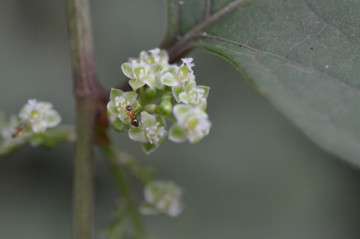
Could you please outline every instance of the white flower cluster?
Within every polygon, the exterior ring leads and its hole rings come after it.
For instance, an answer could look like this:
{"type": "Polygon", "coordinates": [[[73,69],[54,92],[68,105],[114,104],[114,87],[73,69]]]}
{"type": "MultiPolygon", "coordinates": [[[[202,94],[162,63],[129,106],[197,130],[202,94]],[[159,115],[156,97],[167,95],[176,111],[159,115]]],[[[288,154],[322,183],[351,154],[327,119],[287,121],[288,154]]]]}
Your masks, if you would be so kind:
{"type": "Polygon", "coordinates": [[[205,111],[207,106],[207,99],[209,92],[209,87],[196,84],[195,77],[193,70],[194,64],[192,58],[184,58],[180,66],[168,63],[169,58],[166,51],[156,48],[148,52],[142,51],[138,59],[131,59],[121,66],[123,73],[130,78],[129,83],[134,92],[123,92],[120,90],[112,89],[108,106],[108,112],[113,116],[117,116],[112,121],[113,127],[120,131],[129,128],[129,135],[131,139],[143,143],[143,148],[146,153],[150,153],[157,148],[167,135],[169,135],[169,139],[175,142],[182,142],[188,140],[192,143],[196,143],[209,133],[211,124],[205,111]],[[165,120],[172,112],[174,112],[175,122],[168,133],[166,130],[165,120]],[[161,99],[159,104],[153,104],[157,99],[161,99]],[[175,105],[170,101],[175,98],[175,105]],[[140,116],[140,122],[135,116],[140,116]],[[146,93],[151,91],[151,95],[146,93]]]}
{"type": "Polygon", "coordinates": [[[34,137],[34,140],[30,140],[33,135],[39,135],[45,132],[47,128],[51,128],[56,126],[61,122],[61,118],[57,111],[54,110],[51,103],[38,101],[34,99],[30,99],[21,109],[18,116],[11,116],[8,122],[4,119],[1,129],[0,148],[0,154],[5,154],[10,152],[18,146],[26,142],[27,140],[35,146],[39,140],[38,138],[34,137]]]}
{"type": "Polygon", "coordinates": [[[144,190],[145,202],[140,208],[140,212],[147,215],[152,214],[165,213],[172,217],[176,217],[181,213],[183,209],[183,205],[181,201],[182,191],[178,185],[173,182],[169,181],[152,181],[146,185],[144,190]]]}
{"type": "Polygon", "coordinates": [[[51,128],[57,126],[61,122],[61,118],[57,111],[54,110],[52,104],[48,102],[43,102],[39,101],[39,102],[35,99],[30,99],[23,107],[20,111],[19,115],[21,122],[28,123],[34,133],[40,133],[44,132],[47,128],[51,128]]]}

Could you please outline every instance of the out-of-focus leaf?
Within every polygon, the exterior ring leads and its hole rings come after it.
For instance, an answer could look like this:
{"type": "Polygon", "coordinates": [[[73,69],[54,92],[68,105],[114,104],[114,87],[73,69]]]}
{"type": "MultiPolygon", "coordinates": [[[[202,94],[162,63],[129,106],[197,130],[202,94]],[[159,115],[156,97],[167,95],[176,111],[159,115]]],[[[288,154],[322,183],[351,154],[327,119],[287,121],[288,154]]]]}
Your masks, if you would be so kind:
{"type": "Polygon", "coordinates": [[[229,61],[249,79],[261,94],[283,113],[311,139],[326,150],[360,166],[360,1],[348,0],[335,1],[321,0],[250,0],[246,1],[212,0],[168,0],[168,33],[162,47],[167,47],[170,53],[179,52],[194,47],[198,47],[222,57],[229,61]]]}

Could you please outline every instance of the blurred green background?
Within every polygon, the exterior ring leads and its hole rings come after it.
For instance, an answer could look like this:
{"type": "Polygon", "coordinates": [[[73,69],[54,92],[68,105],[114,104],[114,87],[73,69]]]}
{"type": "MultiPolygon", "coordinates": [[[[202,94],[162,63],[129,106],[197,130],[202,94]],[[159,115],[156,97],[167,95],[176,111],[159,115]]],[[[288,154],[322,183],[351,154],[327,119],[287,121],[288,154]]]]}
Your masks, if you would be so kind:
{"type": "MultiPolygon", "coordinates": [[[[163,216],[144,217],[147,230],[152,238],[163,239],[195,238],[200,239],[237,238],[256,239],[303,238],[326,239],[337,238],[348,239],[360,237],[360,171],[319,149],[272,107],[226,62],[216,57],[197,50],[190,55],[195,57],[197,81],[211,87],[208,103],[208,112],[213,125],[210,135],[196,145],[166,142],[153,154],[146,156],[139,150],[140,146],[130,140],[126,134],[113,135],[118,147],[137,157],[142,164],[151,165],[157,169],[159,177],[175,180],[185,188],[186,209],[180,217],[173,219],[163,216]]],[[[74,123],[75,108],[72,87],[70,58],[65,15],[64,0],[0,0],[0,109],[9,114],[17,112],[29,97],[52,102],[63,117],[63,123],[74,123]]],[[[62,144],[52,151],[27,147],[0,161],[0,238],[55,239],[72,238],[72,182],[74,145],[62,144]]],[[[140,50],[151,49],[159,45],[165,33],[165,10],[163,0],[119,0],[91,1],[94,32],[97,70],[100,80],[107,88],[118,85],[126,80],[119,66],[130,57],[137,57],[140,50]]],[[[116,186],[100,153],[96,151],[96,238],[105,238],[104,233],[107,224],[111,222],[114,207],[118,199],[116,186]]],[[[141,201],[141,188],[135,183],[138,200],[141,201]]]]}

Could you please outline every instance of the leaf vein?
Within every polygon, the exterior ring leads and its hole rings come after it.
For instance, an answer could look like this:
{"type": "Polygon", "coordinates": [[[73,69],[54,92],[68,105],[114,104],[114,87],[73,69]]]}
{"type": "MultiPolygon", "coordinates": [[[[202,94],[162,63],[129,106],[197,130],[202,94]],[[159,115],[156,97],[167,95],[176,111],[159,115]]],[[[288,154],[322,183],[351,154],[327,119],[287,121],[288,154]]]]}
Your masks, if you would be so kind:
{"type": "MultiPolygon", "coordinates": [[[[198,38],[207,38],[216,40],[224,42],[242,47],[255,52],[259,54],[261,54],[273,57],[278,59],[286,63],[294,66],[303,71],[313,73],[322,77],[326,78],[331,81],[338,85],[349,89],[359,95],[360,95],[360,90],[357,89],[340,80],[333,77],[313,68],[310,68],[299,63],[293,61],[289,59],[273,53],[254,48],[250,46],[231,40],[223,38],[218,36],[207,34],[203,34],[198,38]]],[[[231,51],[237,54],[239,53],[235,51],[234,51],[231,51]]]]}

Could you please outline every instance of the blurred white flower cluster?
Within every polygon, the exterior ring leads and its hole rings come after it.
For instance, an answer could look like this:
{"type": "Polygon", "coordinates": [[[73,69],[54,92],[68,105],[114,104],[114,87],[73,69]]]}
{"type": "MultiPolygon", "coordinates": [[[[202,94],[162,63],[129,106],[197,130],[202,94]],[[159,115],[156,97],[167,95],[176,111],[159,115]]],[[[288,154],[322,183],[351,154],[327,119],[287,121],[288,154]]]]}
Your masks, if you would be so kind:
{"type": "Polygon", "coordinates": [[[156,48],[148,52],[142,51],[138,59],[131,59],[121,66],[123,73],[130,79],[129,84],[133,90],[132,92],[126,92],[116,89],[112,89],[109,102],[107,107],[113,127],[120,132],[129,129],[129,136],[132,140],[141,142],[144,150],[148,154],[155,150],[163,141],[168,134],[169,139],[175,142],[182,142],[188,140],[192,143],[200,141],[204,136],[208,135],[211,125],[206,112],[207,103],[207,99],[209,92],[209,87],[196,84],[195,76],[192,68],[194,65],[192,58],[184,58],[180,66],[168,63],[169,58],[166,51],[156,48]],[[174,123],[168,132],[166,129],[166,119],[174,123]],[[169,116],[173,113],[175,118],[169,116]]]}
{"type": "Polygon", "coordinates": [[[183,209],[183,205],[181,201],[182,191],[178,185],[173,182],[169,181],[152,181],[145,186],[144,193],[145,201],[140,208],[140,212],[147,215],[152,214],[165,213],[172,217],[176,217],[181,213],[183,209]]]}
{"type": "Polygon", "coordinates": [[[28,142],[35,146],[42,144],[44,140],[42,136],[47,128],[51,128],[57,126],[61,122],[61,118],[57,111],[54,110],[51,103],[38,101],[34,99],[30,99],[22,108],[17,116],[12,115],[7,123],[5,116],[2,116],[0,122],[1,137],[0,140],[0,155],[9,153],[19,146],[27,142],[28,142]]]}

